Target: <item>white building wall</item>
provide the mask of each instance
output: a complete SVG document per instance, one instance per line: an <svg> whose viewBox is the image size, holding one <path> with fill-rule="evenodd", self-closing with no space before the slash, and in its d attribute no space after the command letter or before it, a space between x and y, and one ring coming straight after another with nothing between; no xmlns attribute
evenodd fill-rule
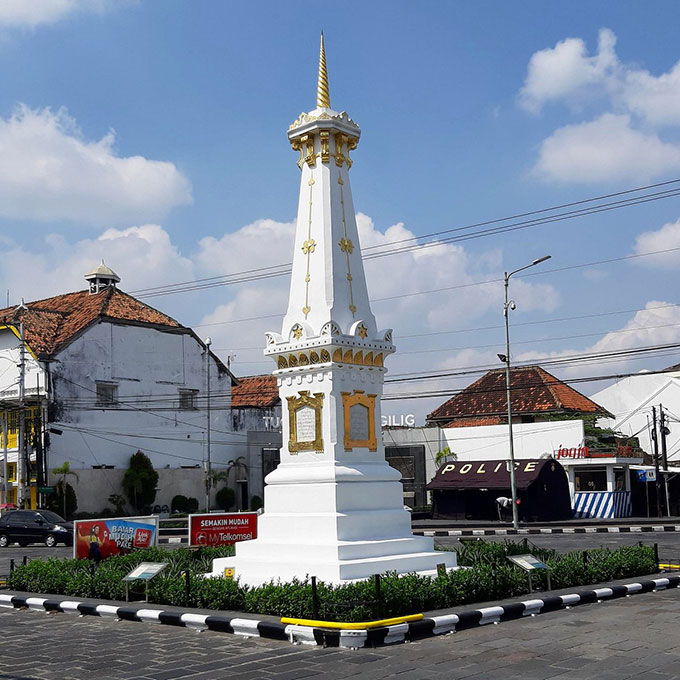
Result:
<svg viewBox="0 0 680 680"><path fill-rule="evenodd" d="M425 446L426 480L431 480L439 467L436 463L436 453L447 445L459 461L505 460L509 458L508 429L507 425L443 428L435 427L396 429L384 429L383 433L385 446L416 446L421 445ZM584 445L584 425L582 419L521 424L513 422L513 440L516 459L531 459L549 455L556 457L559 448L577 448Z"/></svg>
<svg viewBox="0 0 680 680"><path fill-rule="evenodd" d="M20 342L18 338L10 329L0 328L0 401L18 401L19 397L20 357ZM27 397L33 397L38 393L44 396L45 378L44 366L32 356L27 350L24 355L25 369L25 392Z"/></svg>
<svg viewBox="0 0 680 680"><path fill-rule="evenodd" d="M656 374L640 374L623 379L593 395L592 399L605 408L614 415L614 419L598 419L598 426L612 428L627 436L637 436L642 449L649 454L654 453L647 424L647 418L652 419L651 406L658 408L661 403L672 419L667 425L671 431L667 439L668 459L676 464L680 462L680 425L677 421L680 417L680 372Z"/></svg>
<svg viewBox="0 0 680 680"><path fill-rule="evenodd" d="M127 469L130 456L140 449L149 457L156 468L174 468L201 462L205 459L207 422L206 401L206 365L203 347L191 334L174 333L147 327L121 325L104 322L91 327L62 351L50 365L52 395L51 427L62 431L62 435L50 434L49 467L53 468L67 461L77 470L105 464ZM233 434L229 414L231 385L229 375L218 370L218 364L211 358L210 365L211 404L211 460L214 465L224 465L245 451L245 436ZM98 380L117 384L119 406L97 406L96 391ZM179 389L197 390L197 410L179 410Z"/></svg>

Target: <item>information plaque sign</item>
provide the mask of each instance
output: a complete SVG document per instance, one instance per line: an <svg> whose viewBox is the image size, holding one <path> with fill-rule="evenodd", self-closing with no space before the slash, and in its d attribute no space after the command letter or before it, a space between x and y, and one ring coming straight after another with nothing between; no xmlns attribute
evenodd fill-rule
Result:
<svg viewBox="0 0 680 680"><path fill-rule="evenodd" d="M534 556L530 554L522 554L516 555L508 556L508 560L520 568L527 572L529 588L529 592L533 592L531 574L537 570L546 570L548 590L551 590L550 567Z"/></svg>
<svg viewBox="0 0 680 680"><path fill-rule="evenodd" d="M142 562L134 569L127 574L123 579L126 589L126 601L129 601L129 583L135 581L143 581L145 584L145 601L148 602L148 585L149 581L164 569L168 563Z"/></svg>

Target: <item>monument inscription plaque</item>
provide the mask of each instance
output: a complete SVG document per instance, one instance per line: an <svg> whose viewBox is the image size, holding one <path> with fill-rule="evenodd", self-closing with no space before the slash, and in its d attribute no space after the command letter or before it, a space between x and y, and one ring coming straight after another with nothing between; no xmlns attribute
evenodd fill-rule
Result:
<svg viewBox="0 0 680 680"><path fill-rule="evenodd" d="M316 415L315 411L312 407L304 406L304 407L297 409L295 416L296 424L296 437L298 442L313 442L316 438L316 425L315 421Z"/></svg>
<svg viewBox="0 0 680 680"><path fill-rule="evenodd" d="M322 452L324 447L322 436L322 429L321 425L322 419L323 393L318 393L313 396L307 391L300 391L298 395L286 397L289 416L289 451L294 454L300 451L311 451Z"/></svg>

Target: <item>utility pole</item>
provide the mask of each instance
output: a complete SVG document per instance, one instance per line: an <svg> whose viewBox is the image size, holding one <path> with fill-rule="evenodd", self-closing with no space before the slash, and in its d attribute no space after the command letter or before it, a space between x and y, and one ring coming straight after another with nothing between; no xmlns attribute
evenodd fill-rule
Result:
<svg viewBox="0 0 680 680"><path fill-rule="evenodd" d="M205 479L206 497L206 512L210 511L211 472L211 426L210 383L210 354L211 338L207 337L205 342L206 348L206 411L207 415L206 436L206 475Z"/></svg>
<svg viewBox="0 0 680 680"><path fill-rule="evenodd" d="M17 467L17 508L24 508L24 480L29 470L23 470L26 466L25 456L26 444L25 398L25 344L24 327L23 322L20 325L20 363L19 367L20 371L19 382L19 424L16 469Z"/></svg>
<svg viewBox="0 0 680 680"><path fill-rule="evenodd" d="M661 437L661 449L662 461L664 472L664 481L666 505L667 516L670 517L670 498L669 493L667 447L666 442L666 437L669 431L665 423L666 423L665 415L662 404L659 405L660 425L659 430Z"/></svg>
<svg viewBox="0 0 680 680"><path fill-rule="evenodd" d="M656 408L652 406L652 426L651 435L653 446L653 450L656 478L655 486L656 488L656 494L657 516L662 518L661 493L661 487L659 463L659 457L657 433L657 421Z"/></svg>
<svg viewBox="0 0 680 680"><path fill-rule="evenodd" d="M6 409L2 415L2 430L3 452L3 503L7 504L9 501L8 459L8 412Z"/></svg>

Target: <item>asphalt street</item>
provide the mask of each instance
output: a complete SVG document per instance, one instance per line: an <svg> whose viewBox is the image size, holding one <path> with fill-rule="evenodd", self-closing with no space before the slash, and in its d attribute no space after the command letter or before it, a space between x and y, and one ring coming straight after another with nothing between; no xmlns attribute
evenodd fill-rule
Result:
<svg viewBox="0 0 680 680"><path fill-rule="evenodd" d="M658 543L661 560L680 561L680 532L647 532L645 533L551 534L528 536L529 546L533 545L557 549L564 552L602 547L615 548L624 545L632 545L641 542L646 545ZM51 548L38 544L23 547L13 544L5 548L0 548L0 577L9 574L10 560L13 559L17 565L22 563L24 556L29 560L53 557L67 558L72 556L72 547L59 546ZM457 537L435 537L435 543L443 547L454 548L460 544ZM482 540L501 542L508 540L519 542L524 537L485 536ZM162 546L173 550L182 546L178 544L170 544Z"/></svg>

